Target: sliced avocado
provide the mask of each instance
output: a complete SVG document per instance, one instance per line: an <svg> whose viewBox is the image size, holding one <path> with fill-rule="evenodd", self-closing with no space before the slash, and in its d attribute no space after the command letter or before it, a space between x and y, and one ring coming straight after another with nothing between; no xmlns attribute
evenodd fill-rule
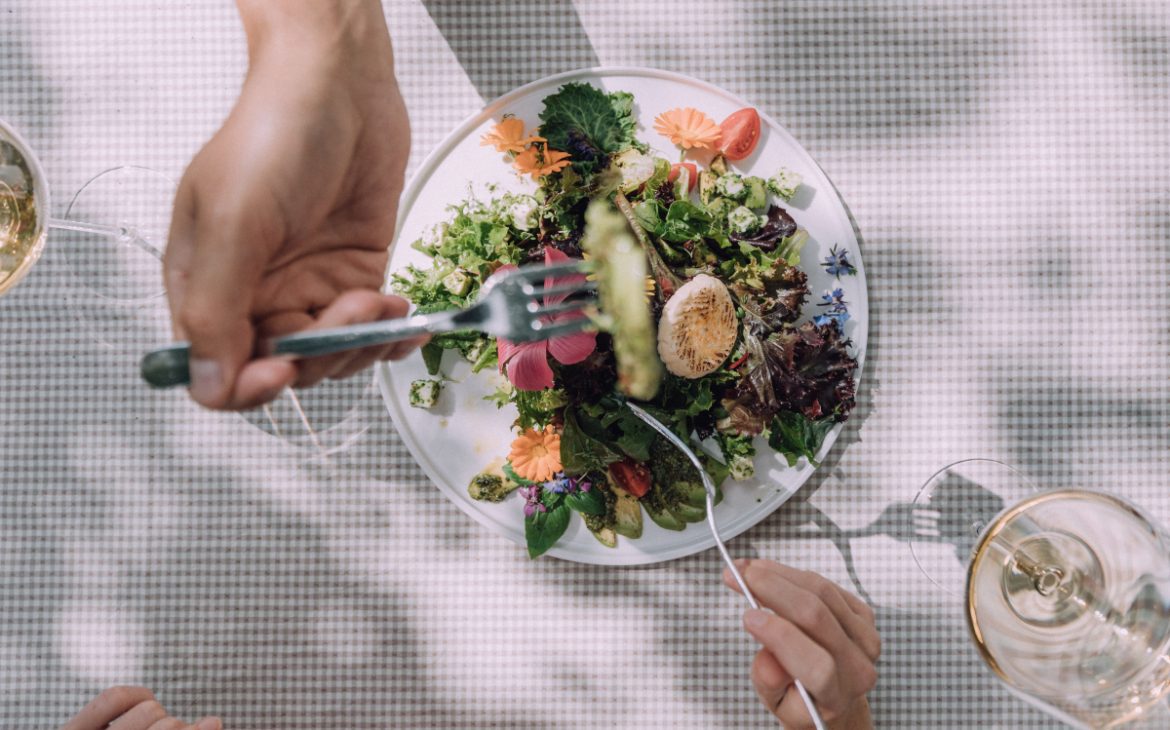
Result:
<svg viewBox="0 0 1170 730"><path fill-rule="evenodd" d="M641 505L654 523L667 530L678 531L685 529L686 523L674 515L661 504L657 504L652 500L642 500Z"/></svg>
<svg viewBox="0 0 1170 730"><path fill-rule="evenodd" d="M612 548L616 547L617 541L617 534L613 528L607 527L603 527L598 529L589 528L592 535L604 546Z"/></svg>
<svg viewBox="0 0 1170 730"><path fill-rule="evenodd" d="M637 539L641 537L643 530L642 510L638 500L627 494L618 494L615 509L616 520L614 529L618 534L631 539Z"/></svg>
<svg viewBox="0 0 1170 730"><path fill-rule="evenodd" d="M718 176L710 171L705 170L698 173L698 187L700 199L704 205L708 205L710 200L714 195L715 182Z"/></svg>
<svg viewBox="0 0 1170 730"><path fill-rule="evenodd" d="M709 165L709 169L717 175L722 175L727 173L728 169L725 157L721 154L719 154L714 157Z"/></svg>
<svg viewBox="0 0 1170 730"><path fill-rule="evenodd" d="M698 508L684 502L677 502L669 505L669 511L676 517L686 523L694 523L703 521L706 516L706 512L705 508Z"/></svg>
<svg viewBox="0 0 1170 730"><path fill-rule="evenodd" d="M766 208L767 202L767 190L765 180L757 177L749 177L745 179L748 192L743 204L747 207L754 210Z"/></svg>
<svg viewBox="0 0 1170 730"><path fill-rule="evenodd" d="M706 503L706 491L701 483L681 483L676 485L676 492L680 493L684 502L692 506L705 509Z"/></svg>

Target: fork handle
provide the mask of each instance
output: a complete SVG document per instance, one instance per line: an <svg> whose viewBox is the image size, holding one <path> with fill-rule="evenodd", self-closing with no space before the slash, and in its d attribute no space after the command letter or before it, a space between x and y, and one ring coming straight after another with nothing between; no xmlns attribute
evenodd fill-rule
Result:
<svg viewBox="0 0 1170 730"><path fill-rule="evenodd" d="M304 331L261 341L257 349L258 356L283 356L301 358L321 356L409 339L421 335L460 329L454 312L437 312L408 317L363 323L328 329ZM165 388L190 385L189 363L190 347L186 341L148 352L141 361L141 375L148 384L156 388Z"/></svg>

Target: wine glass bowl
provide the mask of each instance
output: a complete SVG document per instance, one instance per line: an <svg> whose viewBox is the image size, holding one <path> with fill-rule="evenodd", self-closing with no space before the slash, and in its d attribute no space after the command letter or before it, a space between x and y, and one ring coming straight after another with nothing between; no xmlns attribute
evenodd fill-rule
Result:
<svg viewBox="0 0 1170 730"><path fill-rule="evenodd" d="M40 256L45 244L46 217L49 206L49 193L43 170L29 147L15 130L0 119L0 296L12 289L22 280Z"/></svg>
<svg viewBox="0 0 1170 730"><path fill-rule="evenodd" d="M1159 527L1134 506L1117 497L1097 491L1064 489L1033 494L1008 508L988 525L973 555L967 577L967 622L975 644L985 662L1013 691L1081 727L1112 727L1140 716L1170 692L1170 553Z"/></svg>

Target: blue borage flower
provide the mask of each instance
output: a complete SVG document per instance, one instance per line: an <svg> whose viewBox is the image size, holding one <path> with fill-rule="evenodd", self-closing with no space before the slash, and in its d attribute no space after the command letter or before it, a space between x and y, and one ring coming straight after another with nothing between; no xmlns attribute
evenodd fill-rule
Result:
<svg viewBox="0 0 1170 730"><path fill-rule="evenodd" d="M551 492L559 494L571 494L579 492L588 492L591 488L591 482L584 478L570 477L565 476L562 472L558 472L555 478L543 484L543 488Z"/></svg>
<svg viewBox="0 0 1170 730"><path fill-rule="evenodd" d="M845 322L849 320L848 304L844 299L844 291L840 287L825 292L822 296L822 301L816 305L827 308L824 312L813 317L814 325L823 326L832 323L836 324L839 331L843 333Z"/></svg>
<svg viewBox="0 0 1170 730"><path fill-rule="evenodd" d="M855 266L848 259L848 250L840 249L836 244L832 246L829 254L822 263L828 274L836 278L847 275L856 275L857 271Z"/></svg>

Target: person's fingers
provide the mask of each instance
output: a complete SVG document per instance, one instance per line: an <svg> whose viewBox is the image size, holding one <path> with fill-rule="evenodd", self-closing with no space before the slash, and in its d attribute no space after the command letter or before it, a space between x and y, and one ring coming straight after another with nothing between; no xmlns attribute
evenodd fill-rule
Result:
<svg viewBox="0 0 1170 730"><path fill-rule="evenodd" d="M786 565L770 562L768 567L819 598L828 606L844 630L871 662L876 662L880 654L880 637L873 619L873 611L858 598L831 581L813 572L798 570ZM864 611L854 605L860 604Z"/></svg>
<svg viewBox="0 0 1170 730"><path fill-rule="evenodd" d="M262 221L271 218L252 208L244 197L217 189L214 199L202 200L199 190L210 173L197 157L181 184L183 202L194 214L176 217L172 222L173 254L169 243L165 261L168 286L175 289L171 299L176 327L190 343L191 397L206 407L222 409L231 406L241 368L252 357L255 333L250 318L253 293L264 267L265 243L284 235Z"/></svg>
<svg viewBox="0 0 1170 730"><path fill-rule="evenodd" d="M213 716L209 716L200 719L194 726L194 730L223 730L223 724L220 718Z"/></svg>
<svg viewBox="0 0 1170 730"><path fill-rule="evenodd" d="M155 723L167 717L167 710L156 700L149 700L140 703L122 715L109 725L109 730L146 730Z"/></svg>
<svg viewBox="0 0 1170 730"><path fill-rule="evenodd" d="M750 674L752 683L762 703L774 714L778 713L780 705L786 694L793 685L793 679L780 665L767 648L761 648L757 653L753 661Z"/></svg>
<svg viewBox="0 0 1170 730"><path fill-rule="evenodd" d="M164 717L148 727L143 726L145 730L188 730L189 725L178 718L170 717ZM114 730L112 727L110 730Z"/></svg>
<svg viewBox="0 0 1170 730"><path fill-rule="evenodd" d="M63 726L61 730L98 730L107 726L114 720L141 703L155 700L151 690L142 687L126 686L117 686L105 690L92 700L73 718Z"/></svg>
<svg viewBox="0 0 1170 730"><path fill-rule="evenodd" d="M736 563L755 593L757 581L767 588L760 588L764 595L760 599L768 607L789 618L796 618L790 612L795 609L809 622L825 621L825 616L818 617L813 596L826 606L847 636L872 663L880 654L880 637L872 620L855 610L848 599L853 598L864 606L865 604L831 581L815 573L800 570L768 560L741 560ZM820 638L810 624L797 620L798 624L816 638ZM839 649L840 645L830 645L829 649ZM796 592L784 586L797 586ZM833 636L832 631L824 637Z"/></svg>
<svg viewBox="0 0 1170 730"><path fill-rule="evenodd" d="M352 290L341 295L321 313L307 330L316 330L378 320L402 317L408 312L409 304L399 297L366 290ZM308 387L327 377L348 370L355 372L371 365L383 351L382 345L325 357L298 361L297 387Z"/></svg>
<svg viewBox="0 0 1170 730"><path fill-rule="evenodd" d="M778 574L762 561L752 561L742 573L744 579L762 606L770 609L778 615L795 624L807 635L835 655L846 651L852 642L830 607L815 595Z"/></svg>
<svg viewBox="0 0 1170 730"><path fill-rule="evenodd" d="M357 361L352 362L339 372L331 373L328 377L339 380L350 377L376 362L381 361L396 361L404 358L429 341L429 335L390 344L378 349L376 352Z"/></svg>
<svg viewBox="0 0 1170 730"><path fill-rule="evenodd" d="M744 613L743 622L745 629L771 653L781 667L795 679L799 679L812 695L824 715L833 716L843 711L853 698L844 695L839 684L839 668L830 652L807 635L797 626L789 620L762 610L750 609Z"/></svg>
<svg viewBox="0 0 1170 730"><path fill-rule="evenodd" d="M280 358L265 358L249 362L240 369L230 395L224 406L227 410L245 410L257 407L276 399L284 389L292 385L296 378L296 364Z"/></svg>

